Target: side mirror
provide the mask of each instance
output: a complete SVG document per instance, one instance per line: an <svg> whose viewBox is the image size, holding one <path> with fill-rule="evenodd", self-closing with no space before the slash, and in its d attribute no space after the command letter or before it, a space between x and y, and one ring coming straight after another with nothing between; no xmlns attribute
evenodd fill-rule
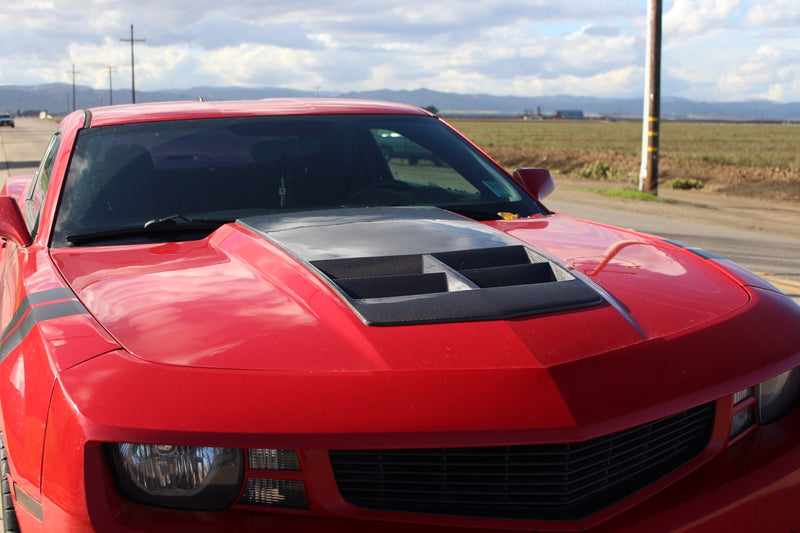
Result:
<svg viewBox="0 0 800 533"><path fill-rule="evenodd" d="M32 241L30 233L25 224L20 210L15 200L9 196L0 196L0 238L5 238L13 241L20 246L28 246Z"/></svg>
<svg viewBox="0 0 800 533"><path fill-rule="evenodd" d="M555 187L554 181L549 171L543 168L519 168L514 171L512 175L513 180L531 196L535 199L540 201L552 192Z"/></svg>

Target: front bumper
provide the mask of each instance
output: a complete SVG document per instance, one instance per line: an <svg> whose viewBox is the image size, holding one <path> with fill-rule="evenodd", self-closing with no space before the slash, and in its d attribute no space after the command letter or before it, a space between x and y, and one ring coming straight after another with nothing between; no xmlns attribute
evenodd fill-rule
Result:
<svg viewBox="0 0 800 533"><path fill-rule="evenodd" d="M450 517L369 511L351 506L339 496L325 449L307 449L300 452L310 509L304 511L262 512L234 508L219 512L190 512L146 506L125 501L119 494L110 475L102 445L94 442L85 446L83 456L84 478L76 480L72 494L61 493L42 499L44 523L34 519L23 510L18 512L23 531L111 531L115 532L232 531L242 532L269 531L372 532L377 531L419 533L437 531L467 532L510 531L666 532L671 531L715 532L720 531L792 531L800 527L800 513L796 510L800 497L800 408L771 426L759 427L728 447L721 446L715 437L707 451L687 467L616 505L580 522L544 522ZM715 436L728 430L724 412L718 412ZM726 398L717 403L722 406L730 401Z"/></svg>
<svg viewBox="0 0 800 533"><path fill-rule="evenodd" d="M782 340L773 335L771 353L762 337L753 334L770 328L744 329L758 320L779 324L786 313L769 316L769 306L756 315L739 315L728 320L726 366L719 368L720 356L696 361L705 350L719 346L720 330L706 327L673 342L636 346L603 360L592 358L560 368L456 373L259 373L153 365L120 352L98 357L60 375L53 393L45 441L40 521L16 504L23 531L245 531L388 531L587 531L597 533L625 531L788 531L800 529L800 406L775 423L754 427L732 441L730 437L735 393L800 364L795 323L786 317ZM621 501L577 521L540 521L375 511L356 507L341 497L329 458L329 449L359 449L497 446L586 441L710 402L715 403L715 419L708 446L696 458ZM235 505L219 513L179 511L136 504L122 499L113 481L103 447L104 442L138 442L245 448L277 448L298 450L301 471L283 475L304 483L309 508L262 511ZM551 395L582 376L591 376L609 364L628 373L605 373L601 389L583 391L588 400L571 404ZM547 398L550 418L534 426L530 406Z"/></svg>

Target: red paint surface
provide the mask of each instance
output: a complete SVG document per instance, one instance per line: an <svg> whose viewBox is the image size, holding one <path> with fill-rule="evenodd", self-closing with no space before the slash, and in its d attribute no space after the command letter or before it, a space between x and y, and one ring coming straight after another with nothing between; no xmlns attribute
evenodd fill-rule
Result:
<svg viewBox="0 0 800 533"><path fill-rule="evenodd" d="M2 328L6 328L24 299L51 289L69 288L87 312L37 322L0 364L0 406L12 480L43 506L43 524L16 504L22 531L376 531L537 530L550 531L791 530L800 527L796 504L800 491L800 409L768 426L759 426L731 446L728 441L733 393L800 365L800 308L743 270L644 235L554 215L486 223L542 252L601 289L607 301L585 309L482 322L383 327L367 327L335 293L306 268L265 239L233 223L196 242L48 250L46 244L72 142L86 117L76 112L62 124L63 138L43 216L43 228L29 248L9 247L4 253ZM327 457L327 449L508 445L580 441L626 429L708 402L717 402L717 417L710 446L689 464L629 498L577 523L546 523L384 513L355 508L340 498ZM124 441L246 448L297 448L310 506L308 512L268 513L233 509L216 513L192 513L125 502L114 486L101 443ZM134 121L248 115L346 112L424 113L400 106L352 102L282 100L278 102L153 104L93 110L92 126ZM5 193L24 194L25 181L15 181Z"/></svg>

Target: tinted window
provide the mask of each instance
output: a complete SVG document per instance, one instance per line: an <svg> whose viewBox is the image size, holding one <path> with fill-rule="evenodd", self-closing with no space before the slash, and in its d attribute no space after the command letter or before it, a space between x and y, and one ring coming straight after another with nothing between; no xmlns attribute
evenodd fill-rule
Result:
<svg viewBox="0 0 800 533"><path fill-rule="evenodd" d="M370 206L437 206L478 218L498 218L497 212L511 212L525 217L540 211L538 205L519 191L503 172L443 123L433 117L339 115L335 116L217 119L136 124L83 130L77 139L57 220L55 245L67 244L69 236L131 226L139 227L151 220L179 215L191 219L230 219L288 211Z"/></svg>
<svg viewBox="0 0 800 533"><path fill-rule="evenodd" d="M39 218L50 182L61 138L60 132L58 132L52 137L46 152L38 171L33 185L30 190L25 202L25 215L26 223L34 236L38 229Z"/></svg>

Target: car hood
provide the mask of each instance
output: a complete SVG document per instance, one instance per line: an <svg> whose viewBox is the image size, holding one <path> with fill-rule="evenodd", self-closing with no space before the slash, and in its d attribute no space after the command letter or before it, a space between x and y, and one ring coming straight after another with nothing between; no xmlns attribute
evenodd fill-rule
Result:
<svg viewBox="0 0 800 533"><path fill-rule="evenodd" d="M687 331L715 321L748 303L748 293L711 262L666 242L635 233L554 215L523 220L480 223L434 208L384 208L250 218L222 226L206 240L106 247L63 248L51 251L56 265L86 308L128 352L150 362L197 367L302 372L354 372L389 370L518 369L559 365Z"/></svg>

